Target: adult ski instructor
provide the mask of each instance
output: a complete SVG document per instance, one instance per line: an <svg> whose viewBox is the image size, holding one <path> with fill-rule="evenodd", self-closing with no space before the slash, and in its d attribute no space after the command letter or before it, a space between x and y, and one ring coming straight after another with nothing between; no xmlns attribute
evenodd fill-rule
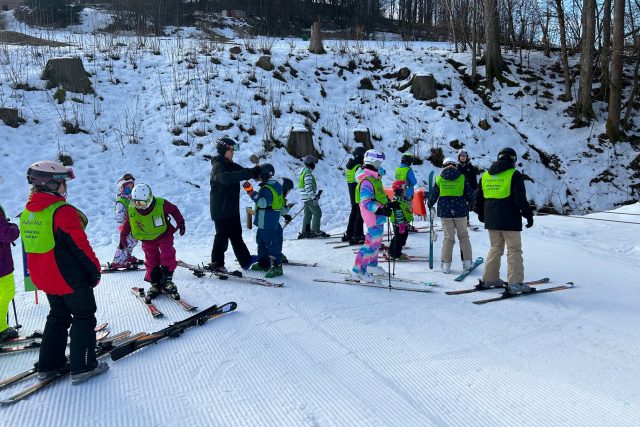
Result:
<svg viewBox="0 0 640 427"><path fill-rule="evenodd" d="M482 175L476 196L475 207L479 220L484 223L489 235L491 248L488 254L482 279L477 286L478 289L502 287L503 283L499 276L501 259L506 243L508 268L507 275L508 280L506 293L514 294L536 291L524 283L524 270L521 239L522 223L522 218L527 219L526 228L532 227L534 222L532 210L527 199L523 175L515 169L517 154L512 148L506 147L499 152L497 159L486 172Z"/></svg>
<svg viewBox="0 0 640 427"><path fill-rule="evenodd" d="M210 213L215 225L215 235L211 255L210 270L226 273L224 257L230 240L235 255L242 268L247 270L255 260L251 255L242 238L242 230L240 216L240 182L258 178L260 173L260 167L245 168L233 162L234 153L239 147L236 141L228 137L222 137L216 143L217 155L211 160L212 166L210 182L211 186L210 195Z"/></svg>

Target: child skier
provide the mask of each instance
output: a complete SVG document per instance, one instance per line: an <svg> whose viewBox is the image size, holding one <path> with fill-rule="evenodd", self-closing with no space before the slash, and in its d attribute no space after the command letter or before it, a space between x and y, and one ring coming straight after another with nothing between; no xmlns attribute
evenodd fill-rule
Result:
<svg viewBox="0 0 640 427"><path fill-rule="evenodd" d="M316 157L309 155L303 158L304 165L300 168L298 186L301 192L301 198L304 203L304 215L303 219L302 230L298 237L300 239L306 238L329 237L329 235L320 229L320 224L322 216L322 212L319 202L320 192L318 192L316 180L313 172L318 161Z"/></svg>
<svg viewBox="0 0 640 427"><path fill-rule="evenodd" d="M378 252L382 242L384 225L392 213L392 207L398 204L390 203L383 187L380 171L382 162L385 158L384 153L376 150L368 150L365 154L363 168L357 177L356 200L359 204L364 223L367 228L364 246L358 251L352 271L352 278L357 281L368 282L373 282L374 278L369 274L385 275L384 269L378 265Z"/></svg>
<svg viewBox="0 0 640 427"><path fill-rule="evenodd" d="M407 183L401 180L395 180L392 186L394 193L394 200L397 204L397 207L394 207L391 216L391 223L393 224L394 236L390 244L388 253L391 258L403 260L408 258L401 252L407 240L410 224L413 219L413 214L406 199L405 194Z"/></svg>
<svg viewBox="0 0 640 427"><path fill-rule="evenodd" d="M9 326L7 322L9 305L15 294L15 285L13 272L14 268L11 250L11 245L19 236L20 232L18 226L10 222L6 216L2 207L0 205L0 342L13 338L15 338L19 335L17 330Z"/></svg>
<svg viewBox="0 0 640 427"><path fill-rule="evenodd" d="M289 213L290 209L294 206L294 203L287 203L287 197L290 191L293 189L294 185L292 180L288 178L283 178L281 183L282 187L283 197L283 206L280 212L281 217L285 219L285 226L291 222L292 218ZM278 231L279 245L281 249L283 246L283 228L278 222ZM282 262L286 264L288 261L285 255L282 252Z"/></svg>
<svg viewBox="0 0 640 427"><path fill-rule="evenodd" d="M274 167L270 164L263 164L259 176L260 186L259 191L255 191L249 181L243 182L243 188L255 203L255 216L254 223L258 229L256 237L258 248L258 261L249 268L254 271L267 271L264 277L271 278L283 275L282 264L282 242L280 238L279 221L281 210L284 206L283 188L279 181L272 179L275 173ZM270 264L273 257L273 265Z"/></svg>
<svg viewBox="0 0 640 427"><path fill-rule="evenodd" d="M411 166L413 163L414 159L412 155L408 153L404 153L401 158L401 162L400 166L396 168L395 173L395 181L405 181L407 188L405 191L405 198L409 201L413 200L414 192L414 188L417 183L417 178L416 180L415 174Z"/></svg>
<svg viewBox="0 0 640 427"><path fill-rule="evenodd" d="M125 247L130 233L134 239L142 240L142 248L145 255L145 280L151 284L147 292L146 299L150 301L162 292L167 294L176 300L180 299L177 288L173 281L173 273L177 266L176 253L173 243L173 235L177 230L182 237L186 231L184 219L179 209L168 201L159 197L154 197L149 186L141 183L134 187L131 194L131 200L120 235L121 246ZM171 216L176 221L177 229L169 220Z"/></svg>
<svg viewBox="0 0 640 427"><path fill-rule="evenodd" d="M467 217L470 207L473 203L473 193L469 183L458 169L455 161L450 158L446 158L443 163L443 170L436 179L436 184L433 188L428 201L428 206L431 210L437 201L438 209L438 215L441 219L444 232L444 238L441 256L441 271L446 274L450 273L453 247L455 243L455 237L456 231L459 240L463 256L463 270L467 271L473 266L472 251L467 228Z"/></svg>
<svg viewBox="0 0 640 427"><path fill-rule="evenodd" d="M118 229L121 231L126 218L131 199L131 193L135 185L135 179L130 173L126 173L117 181L117 197L115 205L116 217L116 222L119 224ZM122 268L129 269L143 263L143 262L132 255L132 252L138 242L130 233L126 239L126 245L119 244L114 256L112 263L108 264L108 269L118 269Z"/></svg>

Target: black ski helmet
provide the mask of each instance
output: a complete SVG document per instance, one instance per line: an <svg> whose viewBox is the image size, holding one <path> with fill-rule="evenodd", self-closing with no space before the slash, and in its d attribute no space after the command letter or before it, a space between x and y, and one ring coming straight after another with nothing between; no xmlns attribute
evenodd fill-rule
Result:
<svg viewBox="0 0 640 427"><path fill-rule="evenodd" d="M401 158L401 162L407 165L407 166L411 166L413 162L413 156L409 153L404 153Z"/></svg>
<svg viewBox="0 0 640 427"><path fill-rule="evenodd" d="M291 179L287 178L283 178L282 181L283 196L284 195L285 195L290 191L293 189L294 185L293 181Z"/></svg>
<svg viewBox="0 0 640 427"><path fill-rule="evenodd" d="M365 147L359 146L352 151L353 158L361 162L363 161L364 156L366 152L367 151Z"/></svg>
<svg viewBox="0 0 640 427"><path fill-rule="evenodd" d="M309 167L313 168L318 161L318 160L315 156L311 155L308 155L303 158L303 163L308 167Z"/></svg>
<svg viewBox="0 0 640 427"><path fill-rule="evenodd" d="M260 165L260 170L259 177L261 180L266 181L273 177L275 175L275 171L274 167L270 164L266 164Z"/></svg>
<svg viewBox="0 0 640 427"><path fill-rule="evenodd" d="M497 159L499 160L505 158L510 159L514 164L517 160L517 154L513 148L509 147L504 147L498 154Z"/></svg>
<svg viewBox="0 0 640 427"><path fill-rule="evenodd" d="M216 149L218 154L222 156L230 149L236 151L239 147L237 142L233 139L229 137L222 137L217 140L216 145Z"/></svg>

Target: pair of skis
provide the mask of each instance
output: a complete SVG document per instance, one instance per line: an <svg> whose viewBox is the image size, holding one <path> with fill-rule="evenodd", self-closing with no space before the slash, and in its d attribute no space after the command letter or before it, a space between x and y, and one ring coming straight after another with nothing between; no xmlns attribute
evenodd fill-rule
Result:
<svg viewBox="0 0 640 427"><path fill-rule="evenodd" d="M494 302L530 295L564 290L572 288L575 284L572 282L567 282L566 284L558 286L540 289L532 288L536 290L528 293L508 294L506 291L497 297L473 301L474 304L482 305L487 303ZM481 288L475 287L473 288L444 292L448 295L457 295L493 289L505 289L501 287ZM537 280L525 282L526 285L532 287L550 282L550 278L543 278Z"/></svg>
<svg viewBox="0 0 640 427"><path fill-rule="evenodd" d="M16 393L0 401L1 405L9 405L22 400L33 394L59 379L66 376L69 372L67 359L67 367L61 370L55 375L43 381L38 381ZM109 350L122 343L141 336L144 334L139 334L132 336L130 331L124 331L107 339L103 339L96 342L96 353L97 359L109 353ZM36 364L31 368L4 380L0 381L0 390L4 389L34 376L38 372Z"/></svg>
<svg viewBox="0 0 640 427"><path fill-rule="evenodd" d="M131 291L138 299L144 303L148 310L151 315L155 318L163 317L164 315L157 307L152 301L147 301L147 296L145 292L144 288L132 287ZM176 299L171 296L167 294L162 294L168 296L170 300L175 301L182 308L186 311L192 311L197 309L197 306L194 306L185 301L181 297L180 299Z"/></svg>
<svg viewBox="0 0 640 427"><path fill-rule="evenodd" d="M388 276L380 276L373 282L369 282L359 281L351 277L351 272L343 271L338 270L333 272L346 276L343 280L333 279L314 279L315 282L354 285L392 290L412 292L431 292L433 287L438 285L432 282L408 279L395 276L391 276L391 282L396 284L385 284L381 282L384 280L388 280ZM404 284L408 284L422 286L419 288L402 286L398 286L397 283Z"/></svg>
<svg viewBox="0 0 640 427"><path fill-rule="evenodd" d="M197 277L203 277L207 275L212 275L217 277L222 280L232 279L256 285L268 287L280 287L284 286L284 282L273 282L265 279L245 276L239 271L225 273L217 271L212 271L211 269L201 266L190 264L180 260L178 262L178 266L188 269Z"/></svg>

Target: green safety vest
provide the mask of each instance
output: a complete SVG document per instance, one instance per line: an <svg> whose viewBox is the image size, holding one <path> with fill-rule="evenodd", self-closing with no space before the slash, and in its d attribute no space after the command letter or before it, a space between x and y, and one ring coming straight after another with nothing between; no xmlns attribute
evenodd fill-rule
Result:
<svg viewBox="0 0 640 427"><path fill-rule="evenodd" d="M485 171L481 179L482 183L482 189L485 199L504 199L509 197L511 193L511 183L512 177L515 172L515 168L512 168L494 175L490 175L488 171Z"/></svg>
<svg viewBox="0 0 640 427"><path fill-rule="evenodd" d="M357 170L362 166L359 163L352 168L350 169L346 169L345 176L346 174L347 183L356 183L356 174Z"/></svg>
<svg viewBox="0 0 640 427"><path fill-rule="evenodd" d="M285 202L283 194L278 192L274 187L268 184L264 184L264 186L262 187L268 188L271 192L273 197L272 206L269 208L275 211L280 211L284 205ZM256 205L256 210L259 209Z"/></svg>
<svg viewBox="0 0 640 427"><path fill-rule="evenodd" d="M24 249L26 253L41 254L49 252L53 250L55 246L55 241L53 229L53 217L57 209L67 204L65 201L57 201L41 211L32 212L25 209L20 216L20 233Z"/></svg>
<svg viewBox="0 0 640 427"><path fill-rule="evenodd" d="M125 210L128 210L130 204L130 200L124 197L118 197L116 201L123 204L125 208Z"/></svg>
<svg viewBox="0 0 640 427"><path fill-rule="evenodd" d="M298 184L298 188L300 189L304 188L304 182L306 174L310 172L310 170L306 168L305 168L301 174L300 175ZM314 176L312 174L313 184L314 189L316 186L316 180Z"/></svg>
<svg viewBox="0 0 640 427"><path fill-rule="evenodd" d="M400 200L400 207L403 213L404 217L407 222L409 222L413 221L413 214L408 204L405 200ZM394 223L395 221L395 210L393 210L392 213L391 218L391 222Z"/></svg>
<svg viewBox="0 0 640 427"><path fill-rule="evenodd" d="M444 178L439 175L436 178L436 184L439 188L439 193L440 197L446 197L448 196L459 197L463 195L464 191L465 178L462 173L459 177L454 180L448 180Z"/></svg>
<svg viewBox="0 0 640 427"><path fill-rule="evenodd" d="M397 180L401 180L407 182L407 176L410 169L410 167L406 166L404 167L397 167L395 171L395 179Z"/></svg>
<svg viewBox="0 0 640 427"><path fill-rule="evenodd" d="M376 179L370 176L364 178L360 181L356 187L355 194L355 199L356 203L360 203L360 191L361 183L365 180L371 182L374 188L374 196L376 201L382 204L388 203L388 198L384 190L384 187L381 179Z"/></svg>
<svg viewBox="0 0 640 427"><path fill-rule="evenodd" d="M164 199L157 197L155 199L155 206L149 214L145 215L141 214L132 204L128 208L128 214L131 231L133 237L138 240L147 241L154 240L163 234L167 229L167 224L164 213Z"/></svg>

